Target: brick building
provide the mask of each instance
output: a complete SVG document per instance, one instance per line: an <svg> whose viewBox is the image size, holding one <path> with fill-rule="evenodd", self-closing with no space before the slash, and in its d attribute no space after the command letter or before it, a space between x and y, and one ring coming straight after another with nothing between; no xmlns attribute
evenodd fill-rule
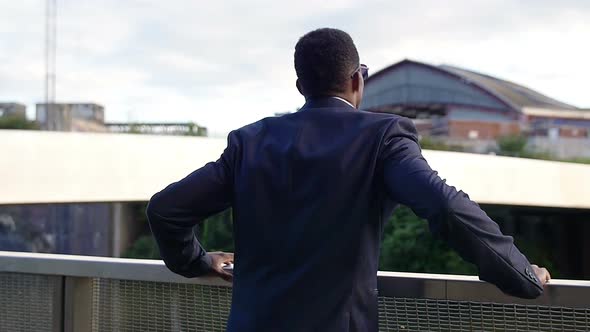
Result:
<svg viewBox="0 0 590 332"><path fill-rule="evenodd" d="M430 136L438 136L456 141L461 140L494 140L501 136L520 134L532 137L545 137L550 140L557 140L561 138L575 138L587 141L590 136L590 112L551 98L524 86L483 74L460 68L445 65L437 66L409 60L403 60L371 75L366 83L362 109L371 111L396 113L413 119L421 135Z"/></svg>

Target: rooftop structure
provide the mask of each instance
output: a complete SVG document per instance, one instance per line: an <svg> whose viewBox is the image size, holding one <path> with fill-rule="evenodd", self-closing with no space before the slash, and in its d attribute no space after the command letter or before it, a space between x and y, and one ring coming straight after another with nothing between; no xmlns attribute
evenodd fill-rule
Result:
<svg viewBox="0 0 590 332"><path fill-rule="evenodd" d="M55 131L92 132L102 132L106 131L104 124L104 107L100 105L92 103L57 103L49 104L41 103L36 105L36 118L42 130Z"/></svg>
<svg viewBox="0 0 590 332"><path fill-rule="evenodd" d="M501 136L520 134L535 136L578 138L586 138L590 136L590 112L544 95L524 86L488 75L465 69L446 65L437 66L410 60L402 60L370 76L366 83L362 108L369 111L394 113L416 119L419 131L425 135L436 135L467 139L495 139Z"/></svg>
<svg viewBox="0 0 590 332"><path fill-rule="evenodd" d="M4 117L11 116L22 118L26 118L26 106L23 104L12 102L9 102L5 103L0 103L0 117Z"/></svg>

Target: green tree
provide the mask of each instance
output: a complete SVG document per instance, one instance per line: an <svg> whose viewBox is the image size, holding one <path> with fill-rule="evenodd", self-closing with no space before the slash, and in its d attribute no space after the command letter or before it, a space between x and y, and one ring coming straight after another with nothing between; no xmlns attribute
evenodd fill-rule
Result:
<svg viewBox="0 0 590 332"><path fill-rule="evenodd" d="M400 206L385 226L380 259L380 270L408 272L437 273L468 274L477 274L474 266L466 262L457 254L441 241L433 237L428 228L427 222L417 216L408 208Z"/></svg>
<svg viewBox="0 0 590 332"><path fill-rule="evenodd" d="M515 237L514 240L515 244L520 251L525 255L531 264L535 264L546 268L550 271L552 278L558 278L562 275L558 268L557 268L551 255L545 248L537 243L535 243L528 241L521 237Z"/></svg>
<svg viewBox="0 0 590 332"><path fill-rule="evenodd" d="M527 137L520 135L514 135L512 136L506 136L500 137L497 141L500 155L533 159L554 161L558 161L574 163L590 164L590 158L585 157L567 158L564 159L555 157L552 153L545 151L537 151L531 150L526 147L527 143Z"/></svg>
<svg viewBox="0 0 590 332"><path fill-rule="evenodd" d="M142 134L141 128L139 124L133 123L132 122L129 126L129 128L128 133L135 134Z"/></svg>
<svg viewBox="0 0 590 332"><path fill-rule="evenodd" d="M144 214L147 206L147 202L142 202L140 203L135 203L130 207L131 211L130 217L132 222L139 223L143 229L142 233L122 255L122 257L128 258L145 259L161 259L157 245L151 233L151 231L147 222L147 216Z"/></svg>
<svg viewBox="0 0 590 332"><path fill-rule="evenodd" d="M381 252L380 265L380 270L414 272L437 273L476 274L476 270L472 265L464 261L441 241L436 239L430 234L426 222L414 215L410 209L401 206L394 214L391 219L385 226ZM204 248L210 251L234 251L231 208L207 219L196 228L198 236ZM139 258L160 259L156 243L151 234L147 234L140 237L123 256L131 258Z"/></svg>
<svg viewBox="0 0 590 332"><path fill-rule="evenodd" d="M579 157L577 158L573 158L564 160L564 161L569 162L575 163L590 164L590 158Z"/></svg>
<svg viewBox="0 0 590 332"><path fill-rule="evenodd" d="M499 149L499 154L507 156L520 157L526 152L525 148L527 143L527 137L520 135L508 135L510 136L505 136L498 138L497 142Z"/></svg>
<svg viewBox="0 0 590 332"><path fill-rule="evenodd" d="M198 227L197 233L202 244L209 251L220 251L233 252L234 250L233 234L232 215L232 209L228 209L220 213L207 219L200 225Z"/></svg>
<svg viewBox="0 0 590 332"><path fill-rule="evenodd" d="M418 217L408 208L403 206L397 209L384 228L379 269L385 271L393 271L427 273L467 274L472 275L478 274L475 266L465 261L442 241L434 237L430 232L426 221ZM229 209L207 219L195 228L202 246L209 251L223 251L230 252L234 251L232 224L232 211ZM549 268L554 277L559 275L549 254L535 243L528 242L522 238L515 238L516 245L533 263ZM155 240L147 228L148 233L139 237L123 257L131 258L160 259L159 252ZM497 215L493 219L502 224L502 215ZM145 207L137 209L143 213Z"/></svg>
<svg viewBox="0 0 590 332"><path fill-rule="evenodd" d="M0 129L10 129L33 130L38 130L39 128L38 124L34 121L30 121L25 118L18 116L10 115L0 117Z"/></svg>
<svg viewBox="0 0 590 332"><path fill-rule="evenodd" d="M438 140L428 136L423 136L419 143L422 149L433 150L449 151L462 152L464 151L463 147L456 145L450 145L440 139Z"/></svg>
<svg viewBox="0 0 590 332"><path fill-rule="evenodd" d="M195 227L195 230L203 247L210 251L221 251L234 252L233 234L231 214L231 208L207 219ZM131 246L122 256L127 258L146 259L161 259L156 242L147 224L147 220L144 213L146 205L142 204L134 211L136 215L136 220L144 225L145 230L144 234L138 237Z"/></svg>
<svg viewBox="0 0 590 332"><path fill-rule="evenodd" d="M145 259L161 259L157 245L151 233L146 235L142 235L136 239L132 245L122 256L126 258Z"/></svg>

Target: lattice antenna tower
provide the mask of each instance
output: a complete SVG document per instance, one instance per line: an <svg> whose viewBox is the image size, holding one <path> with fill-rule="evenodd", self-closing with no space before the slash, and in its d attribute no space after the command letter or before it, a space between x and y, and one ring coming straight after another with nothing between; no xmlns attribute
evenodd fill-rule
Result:
<svg viewBox="0 0 590 332"><path fill-rule="evenodd" d="M55 104L56 90L56 52L57 30L56 26L57 24L57 5L56 0L46 0L46 12L45 43L45 102L48 112L49 110L49 105Z"/></svg>

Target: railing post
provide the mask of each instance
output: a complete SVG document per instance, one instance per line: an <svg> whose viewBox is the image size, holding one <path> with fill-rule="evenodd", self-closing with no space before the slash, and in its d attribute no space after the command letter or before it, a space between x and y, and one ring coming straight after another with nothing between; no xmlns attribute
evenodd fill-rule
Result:
<svg viewBox="0 0 590 332"><path fill-rule="evenodd" d="M64 305L63 316L64 332L77 332L92 331L92 299L93 293L92 282L92 278L78 277L68 277L65 277L64 290Z"/></svg>
<svg viewBox="0 0 590 332"><path fill-rule="evenodd" d="M52 331L57 332L63 331L64 317L64 283L65 277L61 276L50 276L51 283L53 284L52 287L54 291L54 295L52 299L52 311L53 315L52 320Z"/></svg>

